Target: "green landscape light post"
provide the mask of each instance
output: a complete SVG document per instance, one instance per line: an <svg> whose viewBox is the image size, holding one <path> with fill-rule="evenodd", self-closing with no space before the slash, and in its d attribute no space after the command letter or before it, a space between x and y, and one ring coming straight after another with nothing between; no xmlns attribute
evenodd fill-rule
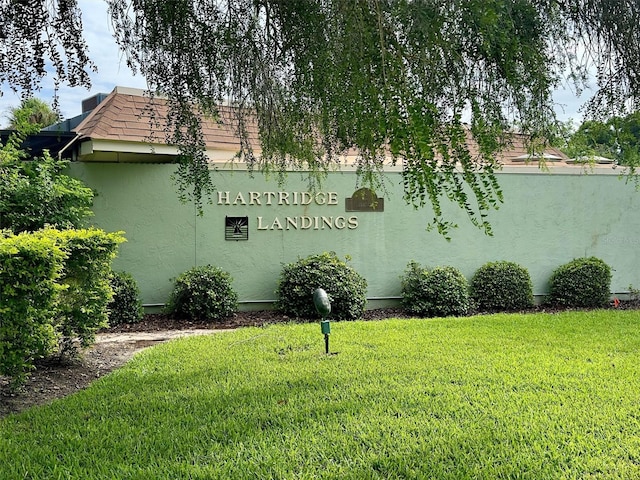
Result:
<svg viewBox="0 0 640 480"><path fill-rule="evenodd" d="M317 288L313 293L313 299L316 309L322 318L321 323L321 331L324 335L325 343L325 353L329 355L329 346L330 324L329 320L326 318L331 311L331 304L328 295L325 290L321 288Z"/></svg>

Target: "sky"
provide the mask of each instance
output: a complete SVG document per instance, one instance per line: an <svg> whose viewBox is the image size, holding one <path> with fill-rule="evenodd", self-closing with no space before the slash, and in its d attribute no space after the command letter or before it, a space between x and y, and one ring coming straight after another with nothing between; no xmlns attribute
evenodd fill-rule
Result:
<svg viewBox="0 0 640 480"><path fill-rule="evenodd" d="M97 73L90 73L92 84L90 91L83 87L61 87L59 91L60 110L64 118L71 118L81 113L81 101L98 93L109 93L117 86L145 89L147 85L143 77L134 75L126 64L126 60L113 39L113 32L107 12L106 3L102 0L79 0L78 4L81 8L85 38L89 48L88 54L97 67ZM586 102L590 96L590 91L586 91L579 97L568 87L555 91L556 112L559 119L564 121L573 119L575 125L581 123L582 115L579 111L580 106ZM0 127L6 127L10 108L18 106L20 102L20 96L8 90L3 84L2 89L4 95L0 99ZM49 102L53 99L53 83L50 78L45 78L42 83L43 89L34 96Z"/></svg>
<svg viewBox="0 0 640 480"><path fill-rule="evenodd" d="M107 12L107 4L102 0L79 0L78 3L82 11L82 17L85 39L88 45L88 55L97 67L97 73L90 72L92 86L89 91L84 87L61 87L58 94L61 112L64 118L71 118L81 114L81 104L83 100L99 93L109 93L117 86L145 89L147 85L143 77L134 75L127 66L125 57L119 50L113 37L113 32ZM0 99L0 126L6 127L9 109L20 104L20 96L9 90L3 84L2 89L3 95ZM43 89L34 95L50 103L53 98L53 83L50 77L42 80Z"/></svg>

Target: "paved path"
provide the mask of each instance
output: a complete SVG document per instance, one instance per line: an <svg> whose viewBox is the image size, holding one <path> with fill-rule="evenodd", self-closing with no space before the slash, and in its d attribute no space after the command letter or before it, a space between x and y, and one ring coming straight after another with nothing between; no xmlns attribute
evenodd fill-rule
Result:
<svg viewBox="0 0 640 480"><path fill-rule="evenodd" d="M111 343L127 343L139 345L149 345L187 336L202 335L209 335L224 332L232 331L234 329L189 329L187 330L173 330L146 332L114 333L100 333L96 335L96 344Z"/></svg>

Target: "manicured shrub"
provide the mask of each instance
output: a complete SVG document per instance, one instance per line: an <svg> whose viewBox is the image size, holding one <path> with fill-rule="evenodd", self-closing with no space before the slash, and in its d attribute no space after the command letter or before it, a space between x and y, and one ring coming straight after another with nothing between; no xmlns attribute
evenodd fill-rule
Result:
<svg viewBox="0 0 640 480"><path fill-rule="evenodd" d="M143 316L143 310L138 286L135 280L129 273L123 272L112 272L110 279L110 284L113 294L111 301L107 304L108 316L108 322L110 326L122 324L130 324L139 322Z"/></svg>
<svg viewBox="0 0 640 480"><path fill-rule="evenodd" d="M0 238L0 374L11 377L15 385L22 383L29 370L33 369L35 360L51 353L55 347L55 334L51 319L56 315L55 305L60 286L56 282L61 274L64 254L54 240L49 238L40 238L27 234Z"/></svg>
<svg viewBox="0 0 640 480"><path fill-rule="evenodd" d="M0 366L0 372L19 380L33 367L35 359L53 353L57 341L60 354L75 353L77 340L82 347L88 347L94 340L97 329L107 324L106 306L111 297L109 278L112 260L116 253L118 244L125 239L118 233L106 233L98 229L58 231L50 228L30 234L25 233L15 236L4 233L0 239Z"/></svg>
<svg viewBox="0 0 640 480"><path fill-rule="evenodd" d="M414 261L410 261L401 277L401 286L402 298L401 302L403 309L412 314L421 315L425 309L424 286L426 278L428 274L428 269L424 268Z"/></svg>
<svg viewBox="0 0 640 480"><path fill-rule="evenodd" d="M331 318L346 320L352 320L361 318L366 306L366 294L367 284L366 280L344 261L340 260L334 252L327 252L320 254L312 255L284 266L278 283L276 308L287 315L302 318L319 318L318 313L313 302L313 292L318 288L322 288L327 292L331 303Z"/></svg>
<svg viewBox="0 0 640 480"><path fill-rule="evenodd" d="M476 271L470 282L470 288L471 296L477 309L481 311L511 311L529 308L533 305L533 289L531 280L528 270L514 262L500 261L486 263Z"/></svg>
<svg viewBox="0 0 640 480"><path fill-rule="evenodd" d="M167 308L168 312L175 316L185 317L192 320L217 321L233 315L238 309L238 296L231 286L232 278L228 273L215 266L207 265L192 268L177 277Z"/></svg>
<svg viewBox="0 0 640 480"><path fill-rule="evenodd" d="M548 304L572 307L601 307L607 305L610 297L611 269L604 261L595 257L577 258L557 268L553 273L550 280L550 288L548 300Z"/></svg>
<svg viewBox="0 0 640 480"><path fill-rule="evenodd" d="M107 306L113 294L109 283L112 259L116 256L118 245L125 240L121 232L107 233L99 229L88 229L57 231L49 228L34 234L54 239L66 255L63 272L59 281L63 287L59 296L55 327L60 336L59 341L60 354L77 354L76 341L83 349L94 343L96 330L108 326Z"/></svg>
<svg viewBox="0 0 640 480"><path fill-rule="evenodd" d="M423 268L417 263L412 260L408 265L401 279L402 289L402 304L404 309L411 314L426 317L460 316L468 313L470 303L469 301L468 282L462 273L456 268L449 266L436 267L431 270Z"/></svg>

